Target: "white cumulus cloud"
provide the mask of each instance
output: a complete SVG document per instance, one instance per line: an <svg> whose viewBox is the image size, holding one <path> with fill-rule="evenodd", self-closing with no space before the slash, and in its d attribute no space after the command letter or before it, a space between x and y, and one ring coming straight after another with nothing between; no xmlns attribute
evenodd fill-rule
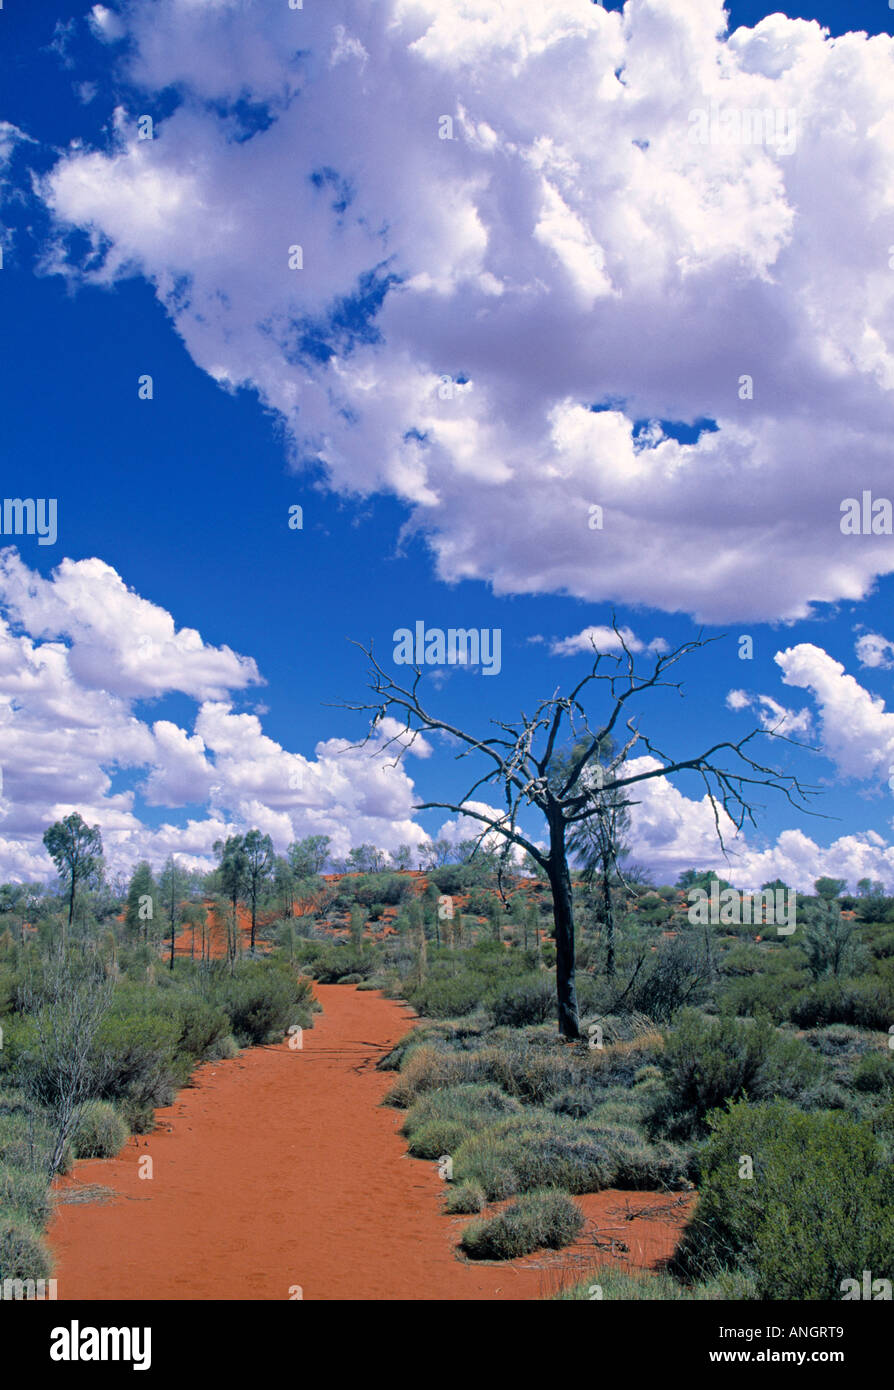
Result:
<svg viewBox="0 0 894 1390"><path fill-rule="evenodd" d="M45 267L100 283L138 272L151 282L195 361L228 389L246 385L283 418L297 458L317 457L337 489L396 493L430 541L441 577L487 579L498 593L552 591L693 612L705 620L798 618L818 602L860 598L894 563L887 538L840 534L840 500L867 487L886 495L894 411L894 277L887 261L894 238L894 38L853 33L831 40L818 23L776 15L728 34L721 0L629 0L620 14L583 0L462 0L331 0L299 9L234 0L133 0L119 18L131 42L109 54L128 83L108 146L65 152L40 187L58 227ZM796 151L775 143L690 139L714 111L795 113ZM149 140L137 139L136 118L161 91L180 98ZM683 443L654 422L715 422ZM75 264L66 251L71 228L87 232L93 253ZM107 8L94 6L91 23L108 38L118 29ZM590 529L591 506L603 507L603 529Z"/></svg>

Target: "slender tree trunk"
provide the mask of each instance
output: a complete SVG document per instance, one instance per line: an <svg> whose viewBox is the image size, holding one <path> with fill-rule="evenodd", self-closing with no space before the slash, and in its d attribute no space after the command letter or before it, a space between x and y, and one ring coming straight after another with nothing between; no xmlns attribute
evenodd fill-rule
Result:
<svg viewBox="0 0 894 1390"><path fill-rule="evenodd" d="M604 856L602 862L602 878L603 912L606 934L606 973L608 978L613 978L615 973L615 939L613 907L610 882L611 864L611 856Z"/></svg>
<svg viewBox="0 0 894 1390"><path fill-rule="evenodd" d="M251 955L254 956L255 952L256 920L256 893L253 889L251 897Z"/></svg>
<svg viewBox="0 0 894 1390"><path fill-rule="evenodd" d="M76 874L72 868L71 877L71 884L68 919L68 929L70 933L72 925L76 886ZM66 932L63 926L62 943L64 949L66 941Z"/></svg>
<svg viewBox="0 0 894 1390"><path fill-rule="evenodd" d="M579 1016L576 995L574 949L574 926L571 882L565 847L565 825L560 812L549 817L550 837L549 877L553 899L554 929L556 945L556 976L559 1032L566 1038L577 1040L580 1036Z"/></svg>
<svg viewBox="0 0 894 1390"><path fill-rule="evenodd" d="M176 882L173 857L172 860L171 889L170 912L170 920L171 942L170 950L169 969L173 972L174 968L175 928L175 906L176 896L175 892Z"/></svg>

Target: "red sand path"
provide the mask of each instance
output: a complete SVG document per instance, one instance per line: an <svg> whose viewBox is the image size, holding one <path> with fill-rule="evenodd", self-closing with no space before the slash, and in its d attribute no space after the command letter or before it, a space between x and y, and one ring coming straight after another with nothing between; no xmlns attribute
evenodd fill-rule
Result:
<svg viewBox="0 0 894 1390"><path fill-rule="evenodd" d="M288 1300L299 1285L305 1300L455 1300L536 1299L549 1295L572 1265L588 1272L606 1254L593 1246L593 1228L616 1231L630 1252L620 1263L650 1264L671 1250L683 1215L633 1221L621 1214L668 1200L648 1193L604 1193L579 1199L589 1219L584 1240L570 1253L535 1256L511 1265L473 1265L456 1257L456 1242L467 1219L443 1215L443 1185L434 1163L409 1159L400 1135L401 1113L379 1104L395 1075L376 1071L375 1062L412 1024L406 1007L374 993L343 986L315 985L323 1009L297 1051L284 1044L247 1050L237 1059L205 1064L171 1107L159 1110L154 1134L131 1138L116 1160L82 1160L62 1186L99 1184L118 1194L108 1203L59 1203L49 1229L60 1299ZM147 1154L153 1158L154 1178L138 1178L138 1159Z"/></svg>

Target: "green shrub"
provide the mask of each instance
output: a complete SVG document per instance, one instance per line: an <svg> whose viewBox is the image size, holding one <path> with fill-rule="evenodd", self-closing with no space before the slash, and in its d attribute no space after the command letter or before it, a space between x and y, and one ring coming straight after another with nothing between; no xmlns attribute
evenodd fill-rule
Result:
<svg viewBox="0 0 894 1390"><path fill-rule="evenodd" d="M125 1096L117 1102L117 1108L130 1133L140 1135L150 1134L154 1131L156 1124L155 1109L150 1105L141 1105Z"/></svg>
<svg viewBox="0 0 894 1390"><path fill-rule="evenodd" d="M468 1128L460 1121L439 1117L433 1119L417 1128L408 1142L408 1151L411 1156L423 1159L437 1159L456 1150L467 1136Z"/></svg>
<svg viewBox="0 0 894 1390"><path fill-rule="evenodd" d="M494 1217L474 1221L464 1230L460 1243L464 1252L473 1259L513 1259L540 1249L559 1249L572 1243L580 1233L584 1225L583 1213L567 1194L557 1191L529 1192Z"/></svg>
<svg viewBox="0 0 894 1390"><path fill-rule="evenodd" d="M223 1008L213 1006L204 1000L193 995L185 995L175 1000L174 1015L181 1029L176 1046L178 1052L187 1053L195 1062L213 1056L222 1039L230 1033L229 1019Z"/></svg>
<svg viewBox="0 0 894 1390"><path fill-rule="evenodd" d="M556 1039L552 1032L514 1029L472 1035L473 1022L460 1050L448 1051L441 1039L436 1046L428 1032L404 1042L380 1064L389 1069L399 1062L402 1073L386 1102L401 1107L411 1106L420 1094L442 1087L466 1083L491 1083L524 1102L547 1105L553 1097L572 1091L589 1100L588 1109L604 1096L606 1091L632 1085L636 1072L661 1054L662 1040L657 1033L642 1035L626 1043L613 1044L601 1050L584 1047L570 1048Z"/></svg>
<svg viewBox="0 0 894 1390"><path fill-rule="evenodd" d="M7 1279L44 1279L50 1276L52 1267L49 1252L35 1226L19 1213L0 1210L0 1281Z"/></svg>
<svg viewBox="0 0 894 1390"><path fill-rule="evenodd" d="M668 1274L664 1273L653 1274L643 1270L619 1270L603 1265L595 1269L581 1281L561 1290L554 1298L559 1301L632 1300L666 1301L687 1301L693 1298L692 1294Z"/></svg>
<svg viewBox="0 0 894 1390"><path fill-rule="evenodd" d="M868 1123L853 1121L837 1113L805 1114L783 1100L755 1106L740 1100L712 1122L712 1133L700 1161L699 1203L675 1258L676 1269L685 1277L707 1278L726 1269L739 1269L753 1277L759 1299L841 1299L841 1280L860 1277L864 1269L887 1272L894 1247L894 1178ZM745 1156L753 1162L753 1179L740 1176Z"/></svg>
<svg viewBox="0 0 894 1390"><path fill-rule="evenodd" d="M268 963L250 962L238 967L235 975L227 979L219 988L220 1002L229 1018L231 1030L240 1046L248 1046L282 1038L290 1025L310 1026L312 990L309 980L295 976L287 970L274 969Z"/></svg>
<svg viewBox="0 0 894 1390"><path fill-rule="evenodd" d="M445 1210L447 1214L471 1215L480 1212L486 1204L485 1194L478 1184L470 1182L464 1182L452 1185L448 1188L445 1203Z"/></svg>
<svg viewBox="0 0 894 1390"><path fill-rule="evenodd" d="M594 1108L593 1095L588 1091L583 1091L573 1088L564 1088L556 1094L550 1097L548 1104L553 1113L566 1115L576 1119L582 1119L590 1115Z"/></svg>
<svg viewBox="0 0 894 1390"><path fill-rule="evenodd" d="M669 1145L649 1145L636 1130L602 1126L531 1108L523 1113L494 1123L467 1138L454 1153L454 1178L478 1182L490 1200L499 1200L518 1193L553 1186L578 1195L624 1184L630 1187L683 1186L687 1180L688 1154Z"/></svg>
<svg viewBox="0 0 894 1390"><path fill-rule="evenodd" d="M356 972L352 972L344 975L339 978L337 983L343 985L348 985L359 984L363 982L363 976Z"/></svg>
<svg viewBox="0 0 894 1390"><path fill-rule="evenodd" d="M207 1055L207 1060L215 1061L222 1060L232 1060L240 1055L240 1048L235 1038L231 1033L227 1033L217 1040Z"/></svg>
<svg viewBox="0 0 894 1390"><path fill-rule="evenodd" d="M43 1229L48 1221L51 1207L48 1183L46 1173L0 1162L0 1212L19 1213L36 1228Z"/></svg>
<svg viewBox="0 0 894 1390"><path fill-rule="evenodd" d="M355 974L365 980L374 970L374 958L368 949L349 945L326 945L320 948L311 958L307 959L303 967L307 974L321 983L333 984L338 982L347 974Z"/></svg>
<svg viewBox="0 0 894 1390"><path fill-rule="evenodd" d="M38 1171L43 1174L48 1171L55 1144L55 1135L49 1119L44 1112L25 1108L0 1113L0 1162L23 1169ZM72 1169L73 1157L70 1145L66 1144L59 1172L66 1173Z"/></svg>
<svg viewBox="0 0 894 1390"><path fill-rule="evenodd" d="M678 1138L706 1132L709 1111L745 1094L756 1101L773 1096L796 1099L819 1080L823 1070L820 1060L800 1039L784 1037L766 1020L751 1022L731 1018L705 1019L693 1010L684 1010L668 1034L659 1063L665 1079L665 1092L656 1098L646 1119L650 1128Z"/></svg>
<svg viewBox="0 0 894 1390"><path fill-rule="evenodd" d="M428 880L436 886L440 894L454 895L462 892L468 886L470 879L474 876L466 865L446 865L429 872Z"/></svg>
<svg viewBox="0 0 894 1390"><path fill-rule="evenodd" d="M407 994L408 1000L419 1013L430 1018L457 1018L471 1013L481 1002L487 983L477 974L466 973L458 976L431 977Z"/></svg>
<svg viewBox="0 0 894 1390"><path fill-rule="evenodd" d="M668 1022L683 1006L700 1003L707 998L709 973L703 950L684 937L669 941L661 941L646 970L638 974L625 999L626 1006L660 1022Z"/></svg>
<svg viewBox="0 0 894 1390"><path fill-rule="evenodd" d="M789 1017L792 999L810 978L805 971L790 970L768 974L759 973L731 980L723 987L719 1002L721 1013L753 1017L759 1012L767 1013L777 1024Z"/></svg>
<svg viewBox="0 0 894 1390"><path fill-rule="evenodd" d="M806 1033L804 1040L822 1056L835 1062L842 1061L854 1061L871 1049L874 1044L871 1035L864 1031L847 1025L835 1024Z"/></svg>
<svg viewBox="0 0 894 1390"><path fill-rule="evenodd" d="M113 1105L102 1101L91 1101L83 1108L70 1138L77 1158L111 1158L118 1154L126 1142L129 1131L125 1122Z"/></svg>
<svg viewBox="0 0 894 1390"><path fill-rule="evenodd" d="M675 1190L689 1185L688 1173L693 1163L689 1150L665 1141L650 1142L633 1131L628 1131L629 1137L623 1141L619 1138L613 1145L616 1167L613 1186L636 1190Z"/></svg>
<svg viewBox="0 0 894 1390"><path fill-rule="evenodd" d="M408 1112L401 1132L409 1138L408 1150L413 1157L435 1159L454 1152L470 1133L477 1132L498 1118L521 1111L521 1106L494 1086L462 1085L438 1090L423 1097Z"/></svg>
<svg viewBox="0 0 894 1390"><path fill-rule="evenodd" d="M857 1091L871 1093L880 1093L894 1090L894 1053L885 1048L885 1051L870 1052L863 1056L852 1073L852 1085Z"/></svg>
<svg viewBox="0 0 894 1390"><path fill-rule="evenodd" d="M886 1032L894 1015L894 988L885 981L874 977L865 977L860 979L840 981L833 979L823 980L796 998L792 1005L789 1016L798 1026L808 1028L825 1026L838 1023Z"/></svg>
<svg viewBox="0 0 894 1390"><path fill-rule="evenodd" d="M456 1121L470 1130L480 1128L496 1119L521 1112L522 1106L493 1085L465 1084L445 1088L426 1094L416 1102L408 1112L401 1131L405 1136L410 1136L437 1119Z"/></svg>
<svg viewBox="0 0 894 1390"><path fill-rule="evenodd" d="M520 1027L533 1024L542 1024L556 1016L555 980L548 974L540 972L509 984L494 999L492 1007L495 1024L501 1026Z"/></svg>
<svg viewBox="0 0 894 1390"><path fill-rule="evenodd" d="M186 1079L182 1068L177 1067L177 1047L181 1029L176 1019L148 1013L124 1013L113 1010L101 1023L93 1049L91 1089L97 1098L115 1101L125 1101L137 1110L167 1105L172 1102L179 1083Z"/></svg>

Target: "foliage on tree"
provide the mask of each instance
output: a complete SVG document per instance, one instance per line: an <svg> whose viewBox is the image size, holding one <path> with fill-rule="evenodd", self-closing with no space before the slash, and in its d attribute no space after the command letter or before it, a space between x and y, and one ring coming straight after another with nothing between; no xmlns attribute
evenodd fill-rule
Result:
<svg viewBox="0 0 894 1390"><path fill-rule="evenodd" d="M43 842L55 865L60 877L69 887L68 926L70 930L74 912L75 902L78 885L86 887L99 881L103 870L102 854L103 850L101 833L99 826L88 827L78 812L73 812L67 817L55 823L44 832Z"/></svg>

